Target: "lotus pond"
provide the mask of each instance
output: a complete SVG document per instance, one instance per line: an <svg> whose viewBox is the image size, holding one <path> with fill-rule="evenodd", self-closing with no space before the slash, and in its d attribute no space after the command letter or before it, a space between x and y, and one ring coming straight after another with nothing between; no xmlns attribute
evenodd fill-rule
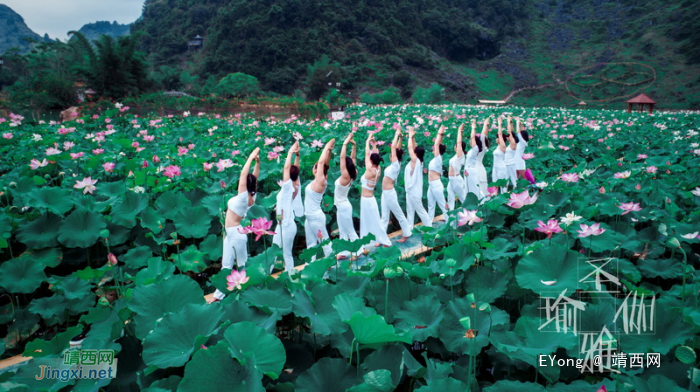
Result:
<svg viewBox="0 0 700 392"><path fill-rule="evenodd" d="M700 317L698 273L700 246L700 112L634 113L554 108L491 108L450 105L428 106L350 107L344 120L226 118L193 113L159 118L140 118L119 107L63 124L30 123L17 116L0 120L0 353L4 359L20 355L33 358L0 375L0 390L15 391L421 391L671 391L698 390L700 375L698 360ZM281 267L282 253L269 236L249 237L248 281L230 291L220 266L225 205L236 189L240 169L252 148L262 148L257 201L246 219L273 218L284 155L296 139L301 143L301 181L305 186L323 144L331 138L341 140L354 127L359 146L373 132L388 163L390 143L395 127L417 126L417 144L428 147L440 124L447 127L448 158L459 124L508 112L523 118L532 136L527 163L537 180L536 188L525 183L513 194L492 195L482 203L471 197L448 217L452 222L469 215L469 224L415 229L431 251L404 259L398 246L376 250L367 264L321 257L320 248L305 250L301 226L294 251L296 264L309 263L303 270L273 279L269 267ZM82 350L113 350L118 363L115 379L36 379L41 367L55 362L86 327ZM337 143L322 208L327 212L329 231L335 229L332 181L339 175ZM222 302L207 305L204 296L217 288L229 294ZM335 252L358 249L364 242L331 241ZM360 216L358 187L350 192L356 219ZM403 206L402 185L396 187ZM484 162L490 172L490 152Z"/></svg>

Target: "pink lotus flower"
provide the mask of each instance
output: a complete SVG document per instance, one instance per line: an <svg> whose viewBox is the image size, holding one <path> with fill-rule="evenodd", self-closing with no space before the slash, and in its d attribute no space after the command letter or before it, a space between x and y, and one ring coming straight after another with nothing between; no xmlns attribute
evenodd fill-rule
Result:
<svg viewBox="0 0 700 392"><path fill-rule="evenodd" d="M647 173L655 174L657 172L658 168L654 166L648 166L650 167L646 167L646 169L645 169Z"/></svg>
<svg viewBox="0 0 700 392"><path fill-rule="evenodd" d="M424 132L424 136L426 137L430 137L430 132L426 132L428 131Z"/></svg>
<svg viewBox="0 0 700 392"><path fill-rule="evenodd" d="M269 151L267 156L268 160L272 160L276 159L280 156L279 153L273 151Z"/></svg>
<svg viewBox="0 0 700 392"><path fill-rule="evenodd" d="M600 228L600 224L595 222L592 226L588 226L584 224L580 224L580 226L581 230L577 230L578 234L579 233L578 237L587 237L591 235L596 236L601 234L606 231L606 229Z"/></svg>
<svg viewBox="0 0 700 392"><path fill-rule="evenodd" d="M623 203L618 207L624 211L621 215L624 215L630 212L637 211L639 211L643 208L641 208L639 203L634 203L631 202L627 203Z"/></svg>
<svg viewBox="0 0 700 392"><path fill-rule="evenodd" d="M641 184L638 183L635 187L636 190L641 190Z"/></svg>
<svg viewBox="0 0 700 392"><path fill-rule="evenodd" d="M228 159L221 159L214 165L216 165L218 169L217 172L220 172L226 169L227 168L233 167L233 163L232 160Z"/></svg>
<svg viewBox="0 0 700 392"><path fill-rule="evenodd" d="M107 162L102 165L105 171L109 173L113 172L113 171L115 167L115 163L109 162Z"/></svg>
<svg viewBox="0 0 700 392"><path fill-rule="evenodd" d="M614 174L614 178L619 179L625 179L630 177L631 173L631 171L625 171L623 172L618 172Z"/></svg>
<svg viewBox="0 0 700 392"><path fill-rule="evenodd" d="M220 182L220 187L223 189L225 189L227 185L226 184L222 179Z"/></svg>
<svg viewBox="0 0 700 392"><path fill-rule="evenodd" d="M13 134L8 132L9 133L3 133L3 135L2 135L4 139L8 139L8 140L13 138Z"/></svg>
<svg viewBox="0 0 700 392"><path fill-rule="evenodd" d="M532 153L526 153L522 155L522 159L524 160L528 160L534 158L534 154Z"/></svg>
<svg viewBox="0 0 700 392"><path fill-rule="evenodd" d="M646 159L648 156L645 154L638 154L637 159L639 160Z"/></svg>
<svg viewBox="0 0 700 392"><path fill-rule="evenodd" d="M231 156L234 157L242 152L239 150L235 150L231 152Z"/></svg>
<svg viewBox="0 0 700 392"><path fill-rule="evenodd" d="M527 191L522 191L524 192L518 194L514 193L511 193L510 198L506 205L513 208L519 209L526 205L531 205L537 200L538 196L536 195L530 197Z"/></svg>
<svg viewBox="0 0 700 392"><path fill-rule="evenodd" d="M477 211L473 210L469 211L463 208L463 211L458 213L459 218L458 222L458 226L462 226L468 223L471 227L475 223L481 222L483 220L477 216Z"/></svg>
<svg viewBox="0 0 700 392"><path fill-rule="evenodd" d="M32 170L36 170L41 167L48 165L48 162L45 158L41 161L36 160L38 159L32 159L29 165Z"/></svg>
<svg viewBox="0 0 700 392"><path fill-rule="evenodd" d="M538 221L538 227L534 230L540 232L547 234L547 238L551 238L552 234L559 233L563 231L559 225L558 220L554 219L550 219L546 224L542 221Z"/></svg>
<svg viewBox="0 0 700 392"><path fill-rule="evenodd" d="M156 155L153 155L152 159L153 163L157 163L156 164L160 162L160 158Z"/></svg>
<svg viewBox="0 0 700 392"><path fill-rule="evenodd" d="M568 182L578 182L579 178L578 174L576 173L565 173L560 176L560 177L563 181Z"/></svg>
<svg viewBox="0 0 700 392"><path fill-rule="evenodd" d="M265 138L264 140L264 144L265 146L275 143L275 139L273 138Z"/></svg>
<svg viewBox="0 0 700 392"><path fill-rule="evenodd" d="M98 148L99 149L93 149L92 152L94 155L99 155L103 153L104 151L104 149Z"/></svg>
<svg viewBox="0 0 700 392"><path fill-rule="evenodd" d="M84 154L84 152L80 152L76 153L70 153L71 159L75 160L76 159L81 158Z"/></svg>
<svg viewBox="0 0 700 392"><path fill-rule="evenodd" d="M236 288L240 290L242 289L242 285L246 283L250 279L246 275L245 271L243 269L242 271L232 270L231 274L227 278L227 288L230 292Z"/></svg>
<svg viewBox="0 0 700 392"><path fill-rule="evenodd" d="M596 392L607 392L607 390L605 386L606 385L602 385Z"/></svg>
<svg viewBox="0 0 700 392"><path fill-rule="evenodd" d="M303 139L302 135L298 132L294 132L293 134L293 138L296 140L301 140Z"/></svg>
<svg viewBox="0 0 700 392"><path fill-rule="evenodd" d="M147 168L149 165L147 160L143 160L142 164L142 168Z"/></svg>
<svg viewBox="0 0 700 392"><path fill-rule="evenodd" d="M54 147L48 147L45 152L46 156L49 156L61 154L61 150L58 149Z"/></svg>
<svg viewBox="0 0 700 392"><path fill-rule="evenodd" d="M319 229L317 233L317 238L320 240L324 239L323 238L323 234L321 230Z"/></svg>
<svg viewBox="0 0 700 392"><path fill-rule="evenodd" d="M74 188L79 189L83 189L83 193L85 194L90 193L91 195L95 189L96 191L96 187L94 185L99 181L97 180L92 180L91 177L87 177L82 180L83 181L78 181L74 186Z"/></svg>
<svg viewBox="0 0 700 392"><path fill-rule="evenodd" d="M189 151L190 150L186 147L184 147L180 146L179 148L178 146L178 156L181 156L187 154Z"/></svg>
<svg viewBox="0 0 700 392"><path fill-rule="evenodd" d="M244 234L252 233L256 235L256 241L263 235L273 235L277 233L269 231L270 227L272 226L272 222L262 216L261 218L253 219L250 226L244 227L238 229L239 233Z"/></svg>
<svg viewBox="0 0 700 392"><path fill-rule="evenodd" d="M109 253L107 258L108 264L113 265L117 265L118 261L117 257L112 253Z"/></svg>
<svg viewBox="0 0 700 392"><path fill-rule="evenodd" d="M498 187L489 187L487 188L488 196L494 196L498 194Z"/></svg>
<svg viewBox="0 0 700 392"><path fill-rule="evenodd" d="M143 137L144 141L149 142L150 142L154 141L155 137L154 135L146 135Z"/></svg>
<svg viewBox="0 0 700 392"><path fill-rule="evenodd" d="M203 167L204 171L209 171L214 165L215 164L204 162L203 163Z"/></svg>
<svg viewBox="0 0 700 392"><path fill-rule="evenodd" d="M166 167L164 171L164 175L172 179L174 176L178 176L181 175L180 167L175 165L171 165L167 167Z"/></svg>
<svg viewBox="0 0 700 392"><path fill-rule="evenodd" d="M320 148L324 147L324 145L322 141L318 140L314 140L311 145L311 147L316 147Z"/></svg>

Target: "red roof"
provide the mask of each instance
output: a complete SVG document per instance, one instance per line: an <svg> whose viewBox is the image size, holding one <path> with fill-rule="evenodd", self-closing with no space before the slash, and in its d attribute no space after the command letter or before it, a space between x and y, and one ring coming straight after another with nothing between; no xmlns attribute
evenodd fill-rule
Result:
<svg viewBox="0 0 700 392"><path fill-rule="evenodd" d="M655 104L656 102L645 94L641 93L641 94L627 101L627 103L638 104Z"/></svg>

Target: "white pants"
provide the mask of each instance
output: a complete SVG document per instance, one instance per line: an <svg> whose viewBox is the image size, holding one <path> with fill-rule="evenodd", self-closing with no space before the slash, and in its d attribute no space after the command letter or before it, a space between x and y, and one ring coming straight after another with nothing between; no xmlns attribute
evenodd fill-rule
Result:
<svg viewBox="0 0 700 392"><path fill-rule="evenodd" d="M429 181L428 198L428 216L431 221L435 218L436 208L436 204L438 204L442 212L445 216L445 219L447 219L447 208L444 191L444 186L439 178L433 181Z"/></svg>
<svg viewBox="0 0 700 392"><path fill-rule="evenodd" d="M498 167L494 166L492 172L492 182L495 182L502 179L509 179L506 166L502 166ZM507 192L507 186L505 187L501 187L501 193L503 193Z"/></svg>
<svg viewBox="0 0 700 392"><path fill-rule="evenodd" d="M323 212L307 215L306 214L305 228L305 232L307 249L315 246L328 239L329 237L326 226L326 216ZM332 254L332 246L329 244L322 247L326 258ZM321 233L321 238L319 238L319 230ZM311 261L315 261L315 257L313 257Z"/></svg>
<svg viewBox="0 0 700 392"><path fill-rule="evenodd" d="M245 266L248 257L247 244L247 235L239 233L238 230L242 226L239 225L225 228L226 234L223 243L222 269L233 269L234 259L239 269ZM220 300L225 298L225 294L217 289L214 295L215 298Z"/></svg>
<svg viewBox="0 0 700 392"><path fill-rule="evenodd" d="M273 237L273 243L282 248L284 261L285 271L291 271L294 267L294 262L292 253L295 237L297 233L297 225L293 221L285 224L278 224L275 230L275 234Z"/></svg>
<svg viewBox="0 0 700 392"><path fill-rule="evenodd" d="M479 181L478 177L478 173L475 167L470 167L466 168L467 175L466 180L466 193L473 193L477 196L479 200L483 199L485 194L484 192L485 190L480 189Z"/></svg>
<svg viewBox="0 0 700 392"><path fill-rule="evenodd" d="M363 238L370 233L375 236L375 242L383 245L390 246L391 242L388 237L380 218L378 205L374 196L368 197L363 196L361 199L360 235Z"/></svg>
<svg viewBox="0 0 700 392"><path fill-rule="evenodd" d="M432 221L429 217L428 213L425 209L422 203L422 194L413 194L407 190L406 195L406 212L407 222L410 227L414 227L415 217L416 212L424 226L428 227L432 227Z"/></svg>
<svg viewBox="0 0 700 392"><path fill-rule="evenodd" d="M459 176L450 176L447 189L447 193L448 197L447 200L448 206L450 210L454 210L455 206L455 197L459 198L460 204L465 202L466 194L466 190L465 181L463 177L458 175Z"/></svg>
<svg viewBox="0 0 700 392"><path fill-rule="evenodd" d="M488 189L488 178L486 170L483 164L477 162L476 169L479 187L481 192L483 196L487 196L489 194Z"/></svg>
<svg viewBox="0 0 700 392"><path fill-rule="evenodd" d="M514 164L512 165L508 165L506 166L507 172L507 177L512 185L514 190L517 186L517 176L516 165Z"/></svg>
<svg viewBox="0 0 700 392"><path fill-rule="evenodd" d="M337 221L339 232L339 238L343 240L351 241L355 241L359 238L355 230L352 215L353 211L353 207L349 201L346 201L336 204L337 210Z"/></svg>
<svg viewBox="0 0 700 392"><path fill-rule="evenodd" d="M391 212L397 219L401 228L403 237L410 237L412 234L411 228L398 202L398 198L396 190L392 188L391 190L382 190L381 201L381 216L382 226L385 232L387 231Z"/></svg>

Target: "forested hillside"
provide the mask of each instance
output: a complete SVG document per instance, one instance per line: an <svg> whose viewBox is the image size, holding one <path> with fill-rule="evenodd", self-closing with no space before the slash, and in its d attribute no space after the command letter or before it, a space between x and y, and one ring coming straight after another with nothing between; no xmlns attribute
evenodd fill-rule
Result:
<svg viewBox="0 0 700 392"><path fill-rule="evenodd" d="M129 34L131 24L120 24L116 22L99 21L84 25L78 31L90 40L97 40L102 35L107 35L115 38Z"/></svg>
<svg viewBox="0 0 700 392"><path fill-rule="evenodd" d="M693 1L584 0L575 2L559 0L476 1L434 0L385 1L271 0L232 1L222 0L147 0L142 17L131 30L143 32L142 46L155 70L164 74L185 71L200 76L202 83L213 74L218 79L231 72L242 72L257 77L265 90L288 94L302 88L313 99L323 92L311 92L313 64L327 54L329 60L324 69L335 70L327 82L340 82L347 92L379 91L394 85L408 98L416 88L435 82L446 88L446 96L458 100L472 101L477 98L502 99L512 91L525 88L511 100L537 104L557 103L574 104L585 99L591 104L616 101L615 97L642 89L672 107L700 106L699 72L695 63L700 57L700 3ZM578 69L600 63L635 63L586 70L597 80L600 72L613 74L618 83L566 82L567 78ZM198 34L205 38L202 50L188 52L187 42ZM527 88L552 84L546 88L531 90Z"/></svg>
<svg viewBox="0 0 700 392"><path fill-rule="evenodd" d="M1 54L12 48L17 48L22 53L28 51L31 45L29 41L42 42L51 40L47 37L42 37L30 29L25 23L23 18L10 8L3 4L0 4L0 54Z"/></svg>

